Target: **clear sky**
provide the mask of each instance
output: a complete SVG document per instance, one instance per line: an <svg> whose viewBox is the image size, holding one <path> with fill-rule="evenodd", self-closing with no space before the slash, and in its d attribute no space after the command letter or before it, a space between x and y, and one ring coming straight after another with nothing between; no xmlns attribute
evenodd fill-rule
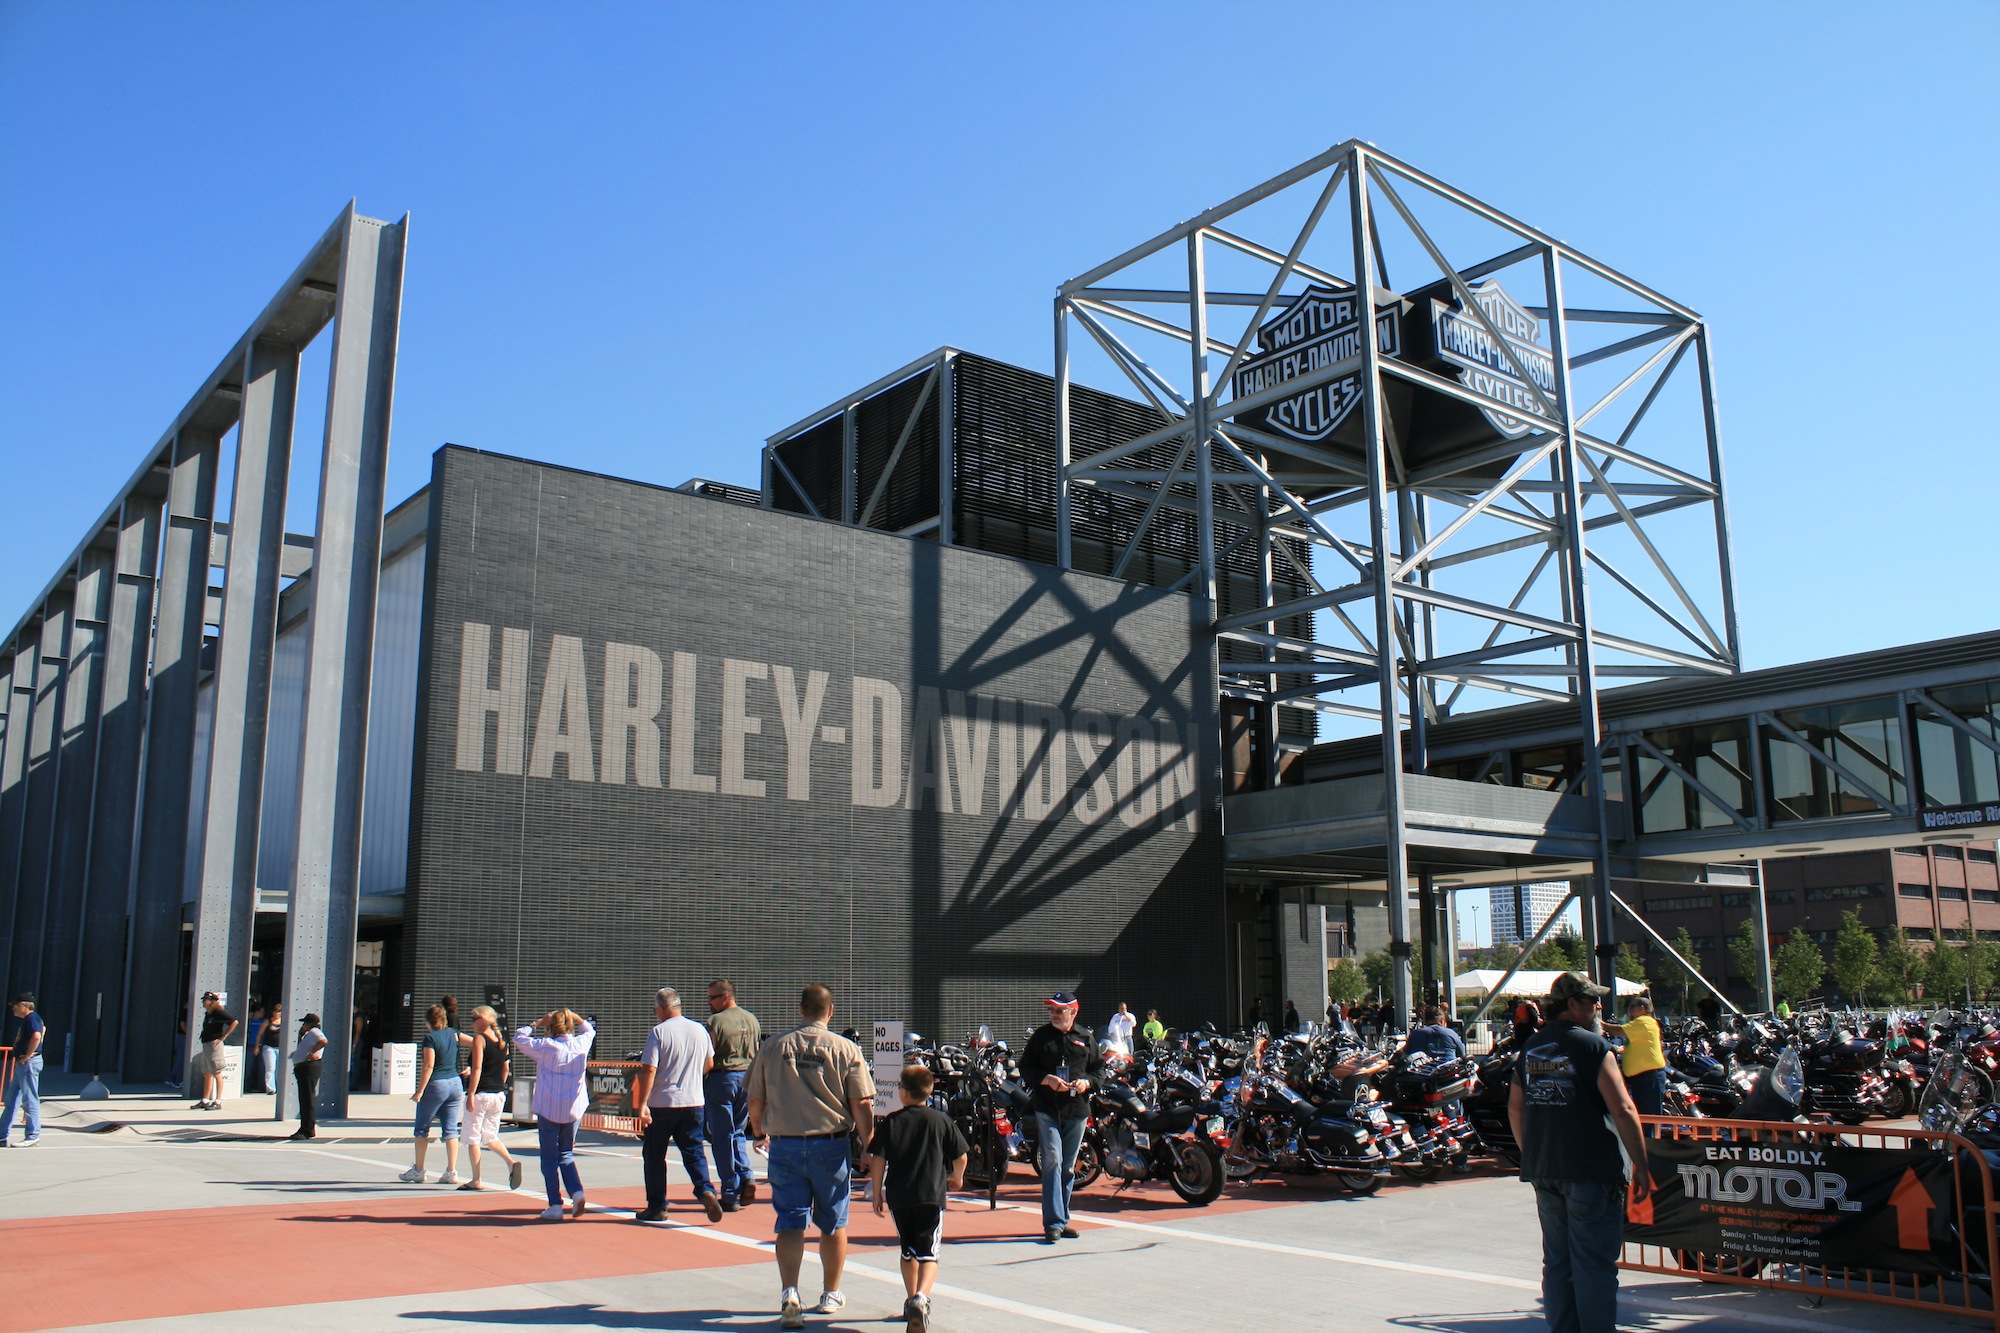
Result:
<svg viewBox="0 0 2000 1333"><path fill-rule="evenodd" d="M433 449L447 440L668 484L696 475L754 483L762 438L839 395L945 342L1046 370L1054 284L1336 142L1358 136L1555 234L1704 313L1714 329L1747 664L1752 667L1995 628L1995 218L2000 216L2000 5L1966 5L676 5L81 5L0 1L0 633L17 618L205 376L350 197L375 217L413 215L394 421L393 499L425 483ZM311 486L294 484L293 526L310 527ZM300 435L317 434L319 404L306 400Z"/></svg>

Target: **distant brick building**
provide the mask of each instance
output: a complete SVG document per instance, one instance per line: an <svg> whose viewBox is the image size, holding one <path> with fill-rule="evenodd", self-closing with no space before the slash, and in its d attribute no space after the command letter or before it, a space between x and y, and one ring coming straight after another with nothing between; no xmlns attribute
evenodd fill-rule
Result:
<svg viewBox="0 0 2000 1333"><path fill-rule="evenodd" d="M1763 862L1770 936L1774 946L1799 927L1829 951L1846 912L1851 909L1881 939L1899 924L1919 947L1932 942L1963 943L1975 938L2000 940L2000 873L1994 841L1910 846L1768 860ZM1754 997L1754 983L1740 975L1726 944L1753 910L1756 867L1712 867L1708 884L1620 882L1618 893L1669 941L1684 927L1693 940L1702 972L1740 1001ZM1631 939L1654 974L1663 975L1664 952L1625 922L1620 939Z"/></svg>

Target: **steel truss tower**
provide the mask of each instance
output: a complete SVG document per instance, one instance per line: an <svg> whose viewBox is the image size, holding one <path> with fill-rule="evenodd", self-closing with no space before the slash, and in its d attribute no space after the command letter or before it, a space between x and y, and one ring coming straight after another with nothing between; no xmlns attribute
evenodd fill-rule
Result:
<svg viewBox="0 0 2000 1333"><path fill-rule="evenodd" d="M1426 730L1445 715L1522 700L1574 702L1587 743L1555 759L1544 781L1593 799L1599 835L1585 924L1600 981L1613 974L1611 847L1620 830L1622 779L1604 748L1596 690L1601 679L1735 673L1740 661L1708 332L1699 314L1540 231L1359 141L1349 141L1061 285L1055 301L1060 564L1073 563L1072 499L1087 486L1145 501L1135 545L1164 508L1194 513L1199 557L1190 584L1213 631L1222 695L1250 702L1261 733L1265 783L1277 781L1279 708L1316 709L1324 732L1379 727L1383 772L1427 772ZM1067 389L1085 377L1131 386L1160 418L1149 435L1079 453ZM1385 873L1399 1012L1410 1010L1409 850L1402 790L1390 781ZM1217 562L1249 548L1261 573L1253 605L1218 585Z"/></svg>

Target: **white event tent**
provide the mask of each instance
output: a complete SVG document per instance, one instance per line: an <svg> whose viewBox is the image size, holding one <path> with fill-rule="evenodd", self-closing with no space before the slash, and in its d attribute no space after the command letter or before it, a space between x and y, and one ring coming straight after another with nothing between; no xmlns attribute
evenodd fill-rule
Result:
<svg viewBox="0 0 2000 1333"><path fill-rule="evenodd" d="M1549 994L1556 978L1563 974L1556 970L1523 970L1515 973L1501 993L1507 996L1543 999ZM1505 973L1500 969L1477 969L1456 974L1456 994L1485 996L1500 982ZM1647 993L1647 986L1619 977L1616 981L1616 995L1627 996Z"/></svg>

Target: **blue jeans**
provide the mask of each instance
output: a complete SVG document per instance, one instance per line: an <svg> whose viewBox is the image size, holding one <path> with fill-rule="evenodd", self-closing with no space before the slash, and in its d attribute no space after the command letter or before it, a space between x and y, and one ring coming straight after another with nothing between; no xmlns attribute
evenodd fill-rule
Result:
<svg viewBox="0 0 2000 1333"><path fill-rule="evenodd" d="M850 1136L842 1134L815 1138L772 1137L768 1152L768 1175L775 1215L774 1231L779 1235L789 1231L803 1232L809 1219L825 1235L847 1227L851 1189Z"/></svg>
<svg viewBox="0 0 2000 1333"><path fill-rule="evenodd" d="M747 1132L748 1100L744 1090L748 1071L717 1071L707 1075L704 1081L706 1138L712 1152L721 1194L725 1197L736 1197L754 1182Z"/></svg>
<svg viewBox="0 0 2000 1333"><path fill-rule="evenodd" d="M0 1121L0 1143L4 1143L10 1134L18 1111L24 1115L26 1141L37 1140L41 1132L39 1105L39 1078L44 1062L40 1053L25 1060L16 1060L14 1070L5 1090L4 1107L4 1121Z"/></svg>
<svg viewBox="0 0 2000 1333"><path fill-rule="evenodd" d="M1628 1090L1640 1114L1658 1116L1665 1115L1666 1070L1662 1068L1628 1077L1626 1081Z"/></svg>
<svg viewBox="0 0 2000 1333"><path fill-rule="evenodd" d="M417 1105L413 1132L416 1139L427 1139L433 1119L440 1120L442 1139L451 1140L459 1136L460 1122L465 1100L463 1081L458 1075L434 1077L427 1082Z"/></svg>
<svg viewBox="0 0 2000 1333"><path fill-rule="evenodd" d="M1536 1198L1543 1239L1543 1294L1545 1318L1552 1333L1615 1333L1617 1313L1617 1263L1623 1246L1624 1190L1592 1182L1535 1182Z"/></svg>
<svg viewBox="0 0 2000 1333"><path fill-rule="evenodd" d="M537 1119L539 1162L550 1207L561 1207L564 1200L560 1186L566 1186L571 1198L582 1195L583 1189L574 1154L576 1124L556 1122L539 1115Z"/></svg>
<svg viewBox="0 0 2000 1333"><path fill-rule="evenodd" d="M697 1198L713 1192L704 1155L702 1131L703 1107L662 1108L654 1107L642 1137L642 1169L648 1209L665 1209L667 1182L666 1155L670 1144L678 1147L683 1165L689 1176Z"/></svg>
<svg viewBox="0 0 2000 1333"><path fill-rule="evenodd" d="M1059 1119L1042 1112L1036 1112L1038 1163L1042 1195L1042 1216L1044 1228L1069 1226L1076 1164L1087 1122L1085 1118Z"/></svg>

